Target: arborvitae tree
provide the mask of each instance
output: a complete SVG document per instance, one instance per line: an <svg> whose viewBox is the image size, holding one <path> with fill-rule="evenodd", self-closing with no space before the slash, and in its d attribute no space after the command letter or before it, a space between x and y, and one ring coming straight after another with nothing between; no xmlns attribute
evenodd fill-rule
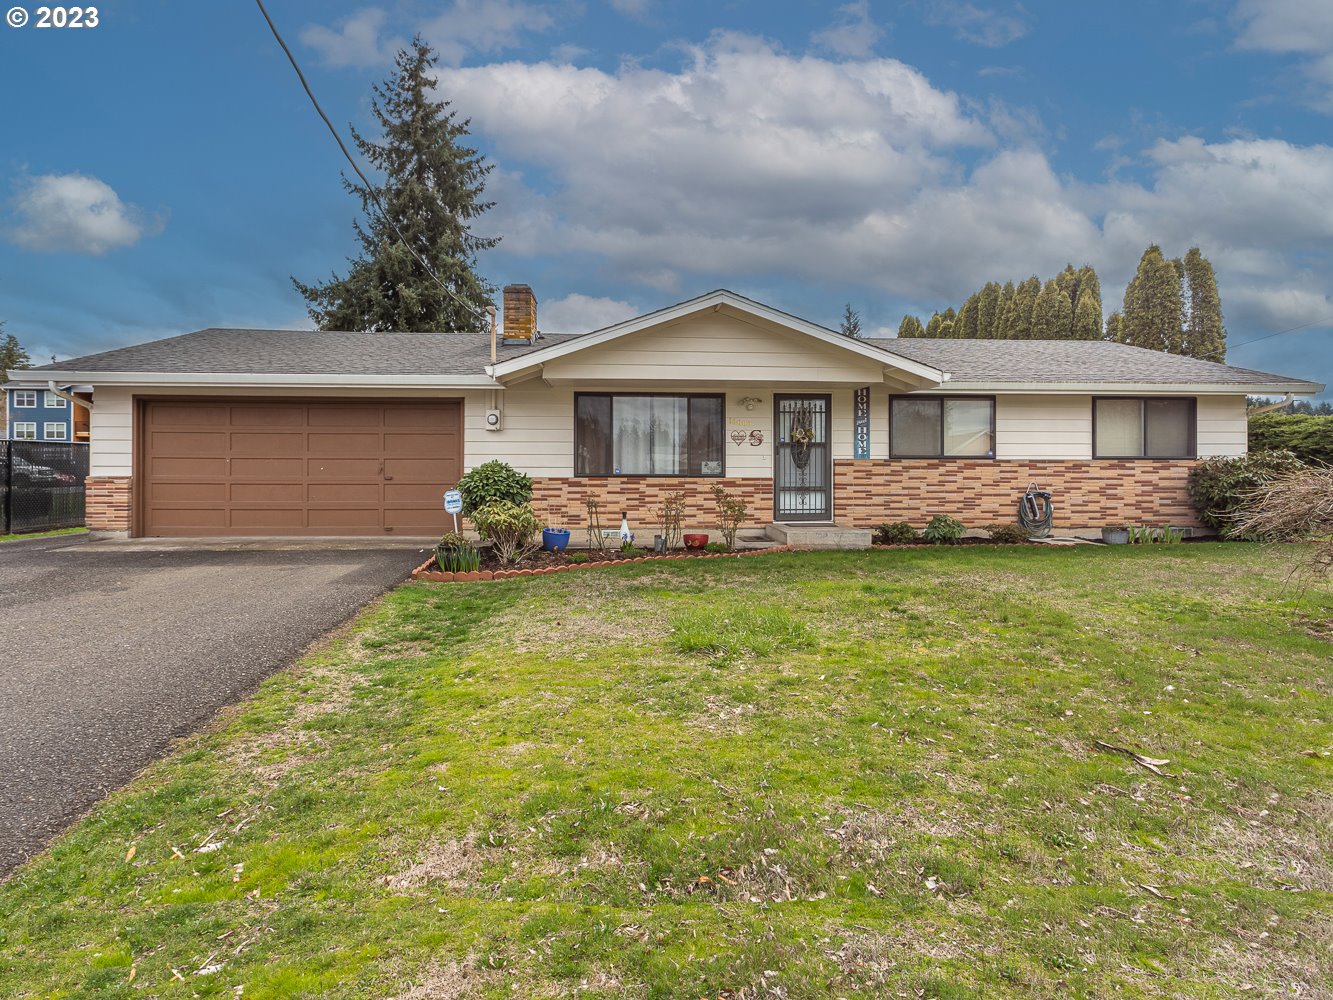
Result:
<svg viewBox="0 0 1333 1000"><path fill-rule="evenodd" d="M985 284L977 297L978 301L978 328L977 337L985 339L991 339L995 337L1001 298L1001 288L999 284L992 281Z"/></svg>
<svg viewBox="0 0 1333 1000"><path fill-rule="evenodd" d="M1090 295L1095 305L1099 320L1099 325L1103 307L1101 287L1099 278L1094 268L1090 265L1084 265L1078 272L1077 296L1070 298L1076 303L1085 295Z"/></svg>
<svg viewBox="0 0 1333 1000"><path fill-rule="evenodd" d="M955 325L955 336L961 339L979 339L979 294L974 294L964 304L960 310Z"/></svg>
<svg viewBox="0 0 1333 1000"><path fill-rule="evenodd" d="M31 360L27 352L20 344L16 336L9 334L0 338L0 383L7 381L6 371L10 370L27 368L31 366ZM0 320L0 333L3 332L4 323Z"/></svg>
<svg viewBox="0 0 1333 1000"><path fill-rule="evenodd" d="M1187 252L1183 262L1186 281L1186 296L1188 303L1187 325L1183 353L1196 358L1222 363L1226 359L1226 334L1215 276L1212 266L1196 246Z"/></svg>
<svg viewBox="0 0 1333 1000"><path fill-rule="evenodd" d="M1016 293L1013 281L1006 281L1000 292L996 310L996 315L991 336L995 339L1012 339L1009 330L1010 314Z"/></svg>
<svg viewBox="0 0 1333 1000"><path fill-rule="evenodd" d="M898 330L898 336L901 338L922 338L926 336L925 330L920 320L915 316L908 314L903 317Z"/></svg>
<svg viewBox="0 0 1333 1000"><path fill-rule="evenodd" d="M1031 334L1032 339L1069 339L1072 325L1073 309L1068 294L1056 280L1050 280L1043 288L1037 299L1033 315Z"/></svg>
<svg viewBox="0 0 1333 1000"><path fill-rule="evenodd" d="M1101 340L1103 327L1100 299L1093 290L1085 286L1080 295L1077 306L1075 307L1071 335L1075 340Z"/></svg>
<svg viewBox="0 0 1333 1000"><path fill-rule="evenodd" d="M851 307L851 303L846 303L839 330L843 335L853 338L860 338L862 334L862 327L859 313Z"/></svg>
<svg viewBox="0 0 1333 1000"><path fill-rule="evenodd" d="M384 177L373 191L410 246L467 306L439 286L375 208L370 189L344 178L344 186L360 199L367 224L353 223L361 249L346 277L332 276L328 282L312 285L292 281L307 302L311 318L324 330L414 331L478 330L494 289L475 272L477 254L495 246L500 240L474 235L470 225L494 204L483 200L484 180L492 167L478 151L464 144L471 123L450 110L451 101L434 99L436 53L418 37L395 58L395 72L381 85L375 85L372 111L383 131L382 142L372 142L353 129L352 138L363 157Z"/></svg>
<svg viewBox="0 0 1333 1000"><path fill-rule="evenodd" d="M1042 287L1039 277L1033 275L1018 285L1015 291L1007 324L1007 339L1032 339L1033 315Z"/></svg>
<svg viewBox="0 0 1333 1000"><path fill-rule="evenodd" d="M1178 269L1176 262L1166 259L1158 245L1154 244L1147 248L1141 258L1137 273L1127 287L1124 300L1124 342L1149 349L1181 354L1183 346L1181 276L1183 265Z"/></svg>
<svg viewBox="0 0 1333 1000"><path fill-rule="evenodd" d="M1106 340L1119 343L1124 343L1124 327L1122 314L1118 311L1114 311L1107 317L1104 336Z"/></svg>

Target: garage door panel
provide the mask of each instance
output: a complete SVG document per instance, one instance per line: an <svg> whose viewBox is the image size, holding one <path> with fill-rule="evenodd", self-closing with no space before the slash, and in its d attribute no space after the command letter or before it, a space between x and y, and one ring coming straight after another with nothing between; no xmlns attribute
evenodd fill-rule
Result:
<svg viewBox="0 0 1333 1000"><path fill-rule="evenodd" d="M300 405L286 404L233 404L230 409L230 425L234 427L304 427L306 420L306 408Z"/></svg>
<svg viewBox="0 0 1333 1000"><path fill-rule="evenodd" d="M399 403L362 400L226 400L149 402L144 406L142 480L135 489L142 500L141 530L147 535L313 535L438 534L448 527L440 500L443 491L455 486L462 471L461 402L453 401Z"/></svg>
<svg viewBox="0 0 1333 1000"><path fill-rule="evenodd" d="M303 479L304 459L299 456L289 458L234 458L230 460L230 473L232 479L243 479L264 481L281 480L298 480Z"/></svg>
<svg viewBox="0 0 1333 1000"><path fill-rule="evenodd" d="M253 483L232 481L227 499L234 503L257 503L302 504L305 500L305 485L301 482L279 483Z"/></svg>
<svg viewBox="0 0 1333 1000"><path fill-rule="evenodd" d="M384 437L384 455L389 456L413 457L435 455L447 456L455 453L458 449L458 436L445 433L418 432L414 433L398 432L385 432Z"/></svg>
<svg viewBox="0 0 1333 1000"><path fill-rule="evenodd" d="M379 433L311 431L308 436L307 448L310 454L336 457L351 454L379 454L381 439Z"/></svg>
<svg viewBox="0 0 1333 1000"><path fill-rule="evenodd" d="M230 436L230 448L233 459L245 456L283 457L302 457L307 451L304 432L246 432L233 432Z"/></svg>

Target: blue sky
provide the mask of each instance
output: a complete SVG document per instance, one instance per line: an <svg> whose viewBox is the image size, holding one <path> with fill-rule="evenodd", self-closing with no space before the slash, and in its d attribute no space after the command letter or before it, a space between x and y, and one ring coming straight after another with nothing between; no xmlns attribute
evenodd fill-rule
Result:
<svg viewBox="0 0 1333 1000"><path fill-rule="evenodd" d="M385 75L395 46L418 30L442 51L439 91L473 120L474 139L496 165L488 191L498 204L479 227L504 239L480 264L491 282L527 281L537 290L544 330L583 330L723 285L829 325L850 300L871 331L895 329L902 314L953 305L986 280L1051 274L1067 261L1098 267L1110 309L1148 241L1178 255L1197 243L1216 264L1232 345L1306 323L1306 329L1231 350L1230 362L1333 382L1333 50L1333 5L1323 0L1128 0L1082 5L942 0L848 3L628 0L467 0L354 3L268 2L335 123L367 126L369 85ZM252 4L105 2L96 29L0 28L0 77L7 99L0 156L0 316L41 361L210 326L308 326L289 275L311 280L344 267L356 207L340 186L341 160Z"/></svg>

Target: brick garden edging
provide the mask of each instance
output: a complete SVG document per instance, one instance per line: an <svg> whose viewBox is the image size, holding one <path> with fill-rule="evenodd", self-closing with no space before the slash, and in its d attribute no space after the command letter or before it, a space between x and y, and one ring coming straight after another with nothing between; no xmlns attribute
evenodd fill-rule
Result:
<svg viewBox="0 0 1333 1000"><path fill-rule="evenodd" d="M435 563L434 555L412 572L411 579L427 582L478 582L542 576L560 572L597 569L650 562L734 558L793 552L795 547L788 545L726 553L706 553L699 555L674 554L641 556L629 559L607 560L577 564L570 563L533 569L491 570L459 573L431 571L427 568Z"/></svg>

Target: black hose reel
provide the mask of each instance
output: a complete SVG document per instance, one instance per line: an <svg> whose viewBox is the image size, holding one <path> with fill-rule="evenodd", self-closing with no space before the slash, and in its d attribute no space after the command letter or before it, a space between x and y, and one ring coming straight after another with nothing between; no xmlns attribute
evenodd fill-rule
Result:
<svg viewBox="0 0 1333 1000"><path fill-rule="evenodd" d="M1032 537L1041 538L1049 536L1053 521L1053 507L1052 494L1048 491L1041 490L1037 483L1030 483L1018 504L1018 522Z"/></svg>

